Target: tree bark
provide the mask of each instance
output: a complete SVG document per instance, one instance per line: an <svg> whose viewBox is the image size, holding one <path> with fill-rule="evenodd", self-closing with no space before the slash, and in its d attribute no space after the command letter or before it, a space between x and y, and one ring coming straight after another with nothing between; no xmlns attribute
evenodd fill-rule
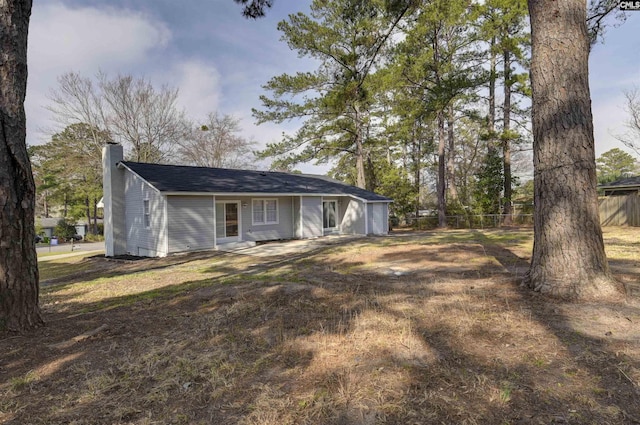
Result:
<svg viewBox="0 0 640 425"><path fill-rule="evenodd" d="M447 168L447 179L448 199L450 203L457 204L459 203L459 199L457 187L455 179L455 144L454 121L454 116L453 105L449 105L447 115L447 137L448 145Z"/></svg>
<svg viewBox="0 0 640 425"><path fill-rule="evenodd" d="M494 142L495 136L495 97L496 75L496 54L494 51L494 47L496 43L496 38L492 37L490 48L490 65L489 88L489 97L488 126L488 130L489 136L488 140L490 144Z"/></svg>
<svg viewBox="0 0 640 425"><path fill-rule="evenodd" d="M420 203L421 172L422 168L422 154L423 156L422 147L421 132L422 122L419 120L414 123L412 131L412 141L413 145L412 150L412 163L414 175L414 187L417 195L415 202L415 215L417 219L419 217Z"/></svg>
<svg viewBox="0 0 640 425"><path fill-rule="evenodd" d="M502 143L504 183L503 204L503 213L504 215L503 224L509 227L512 223L512 183L511 160L511 141L510 126L511 104L511 89L512 85L511 76L511 59L509 50L503 51L504 89L503 114L503 132Z"/></svg>
<svg viewBox="0 0 640 425"><path fill-rule="evenodd" d="M445 125L444 112L440 111L437 116L438 128L438 170L437 191L438 213L438 226L441 228L447 228L446 215L446 201L445 194L446 190L445 177L445 145L446 141L445 134Z"/></svg>
<svg viewBox="0 0 640 425"><path fill-rule="evenodd" d="M356 186L365 190L366 186L366 177L364 159L364 150L361 127L360 116L359 110L356 104L354 107L355 117L354 121L355 123L355 138L356 160Z"/></svg>
<svg viewBox="0 0 640 425"><path fill-rule="evenodd" d="M0 3L0 49L2 56L0 63L0 264L0 328L21 332L43 324L38 303L38 269L34 238L35 186L26 147L26 124L24 106L27 78L27 44L28 28L32 5L31 0L6 0Z"/></svg>
<svg viewBox="0 0 640 425"><path fill-rule="evenodd" d="M594 298L615 294L616 286L611 276L605 254L597 201L594 141L588 74L589 41L586 26L586 3L582 0L528 0L532 33L532 50L531 75L533 94L534 172L534 246L531 264L524 281L525 285L536 291L562 298Z"/></svg>
<svg viewBox="0 0 640 425"><path fill-rule="evenodd" d="M87 227L85 228L90 229L91 227L91 206L90 199L89 195L85 195L85 211L87 219Z"/></svg>
<svg viewBox="0 0 640 425"><path fill-rule="evenodd" d="M98 234L97 215L98 209L97 205L98 203L98 199L94 196L93 203L93 219L92 232L93 236Z"/></svg>

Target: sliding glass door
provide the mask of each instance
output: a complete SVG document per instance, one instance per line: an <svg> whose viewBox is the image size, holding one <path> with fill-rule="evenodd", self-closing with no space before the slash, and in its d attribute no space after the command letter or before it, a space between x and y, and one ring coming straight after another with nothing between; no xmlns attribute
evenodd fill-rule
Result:
<svg viewBox="0 0 640 425"><path fill-rule="evenodd" d="M217 243L234 242L240 240L240 202L236 201L220 201L216 203L216 233Z"/></svg>

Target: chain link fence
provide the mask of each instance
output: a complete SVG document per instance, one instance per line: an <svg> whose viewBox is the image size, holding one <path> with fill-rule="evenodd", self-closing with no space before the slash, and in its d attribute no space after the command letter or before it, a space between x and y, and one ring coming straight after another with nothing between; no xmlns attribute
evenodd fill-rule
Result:
<svg viewBox="0 0 640 425"><path fill-rule="evenodd" d="M497 228L505 225L508 216L503 214L488 214L484 215L472 214L467 215L450 215L446 216L447 224L448 228L461 229L478 229ZM428 216L413 217L405 219L407 226L417 230L423 230L434 229L438 227L438 215L430 215ZM511 221L510 226L533 226L533 214L518 214L511 216Z"/></svg>

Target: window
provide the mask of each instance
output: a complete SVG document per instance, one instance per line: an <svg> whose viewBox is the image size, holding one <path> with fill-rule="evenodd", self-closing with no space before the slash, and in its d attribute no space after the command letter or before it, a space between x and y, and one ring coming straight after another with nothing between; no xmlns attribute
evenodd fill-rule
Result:
<svg viewBox="0 0 640 425"><path fill-rule="evenodd" d="M323 229L335 229L337 226L337 201L323 201Z"/></svg>
<svg viewBox="0 0 640 425"><path fill-rule="evenodd" d="M150 202L147 198L143 202L143 210L144 222L145 228L150 228Z"/></svg>
<svg viewBox="0 0 640 425"><path fill-rule="evenodd" d="M252 199L252 220L254 225L261 224L278 224L278 204L277 199Z"/></svg>

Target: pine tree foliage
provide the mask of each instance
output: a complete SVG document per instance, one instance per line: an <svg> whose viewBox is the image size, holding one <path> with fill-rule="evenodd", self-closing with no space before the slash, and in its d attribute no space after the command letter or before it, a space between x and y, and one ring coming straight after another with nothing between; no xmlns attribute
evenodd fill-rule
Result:
<svg viewBox="0 0 640 425"><path fill-rule="evenodd" d="M298 13L279 23L278 27L290 48L297 51L300 56L315 59L319 67L313 72L300 72L293 75L285 74L272 78L263 88L272 93L272 97L262 96L263 110L253 110L258 123L270 121L278 123L288 120L302 120L301 128L293 136L285 136L282 141L271 143L260 153L260 157L275 157L274 166L278 168L287 168L297 163L312 161L323 163L346 156L356 165L356 185L367 188L365 166L372 141L370 137L372 123L371 116L374 87L370 83L370 76L380 66L383 57L382 52L408 6L393 15L389 13L384 1L378 0L365 2L357 0L315 0L311 6L311 16Z"/></svg>
<svg viewBox="0 0 640 425"><path fill-rule="evenodd" d="M598 180L599 183L609 183L624 177L630 177L640 172L640 166L634 157L618 148L614 148L604 153L596 159L596 168Z"/></svg>
<svg viewBox="0 0 640 425"><path fill-rule="evenodd" d="M30 153L36 179L36 191L38 195L38 203L44 216L49 216L49 208L53 205L62 206L62 212L63 217L70 216L77 219L84 216L89 224L93 221L92 231L97 232L96 215L96 205L102 195L102 168L101 151L104 144L112 141L110 134L103 130L98 130L85 123L68 125L62 132L54 134L48 143L30 148Z"/></svg>

